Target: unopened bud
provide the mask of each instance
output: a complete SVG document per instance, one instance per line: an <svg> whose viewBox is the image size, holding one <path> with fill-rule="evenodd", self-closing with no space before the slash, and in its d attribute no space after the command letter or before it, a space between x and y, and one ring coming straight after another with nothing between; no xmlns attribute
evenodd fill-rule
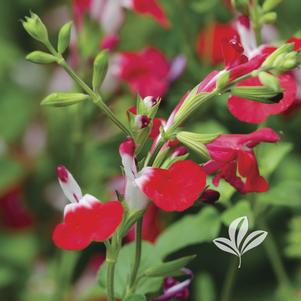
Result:
<svg viewBox="0 0 301 301"><path fill-rule="evenodd" d="M60 30L58 38L58 51L59 53L63 53L67 48L69 46L71 33L72 23L73 22L69 22L65 24L64 24Z"/></svg>
<svg viewBox="0 0 301 301"><path fill-rule="evenodd" d="M290 52L293 50L294 44L292 43L286 43L280 47L268 56L264 62L263 63L261 67L271 67L274 63L275 61L280 55L289 53Z"/></svg>
<svg viewBox="0 0 301 301"><path fill-rule="evenodd" d="M49 106L62 107L77 104L88 99L89 99L89 95L88 95L80 93L57 92L59 93L53 93L49 95L44 99L42 100L41 105L44 106Z"/></svg>
<svg viewBox="0 0 301 301"><path fill-rule="evenodd" d="M213 204L218 201L220 197L220 193L218 191L210 189L206 189L201 196L201 201L205 203L212 204Z"/></svg>
<svg viewBox="0 0 301 301"><path fill-rule="evenodd" d="M274 23L276 21L277 17L277 13L275 12L271 12L264 14L261 19L261 22L264 23Z"/></svg>
<svg viewBox="0 0 301 301"><path fill-rule="evenodd" d="M148 96L144 98L143 101L147 109L150 109L155 106L158 102L159 98L157 98L150 96Z"/></svg>
<svg viewBox="0 0 301 301"><path fill-rule="evenodd" d="M281 0L265 0L265 2L263 4L262 8L264 12L267 12L273 9L279 4L283 1Z"/></svg>
<svg viewBox="0 0 301 301"><path fill-rule="evenodd" d="M26 56L26 59L34 63L39 64L47 64L57 62L57 58L54 56L48 53L40 51L34 51L30 53Z"/></svg>
<svg viewBox="0 0 301 301"><path fill-rule="evenodd" d="M108 67L108 62L109 54L108 50L103 50L97 55L94 61L93 72L93 77L92 82L93 90L95 91L99 88L103 81L106 75Z"/></svg>
<svg viewBox="0 0 301 301"><path fill-rule="evenodd" d="M272 75L266 72L260 72L259 75L259 79L262 84L268 88L269 88L274 91L277 92L281 91L281 87L280 84L279 79Z"/></svg>
<svg viewBox="0 0 301 301"><path fill-rule="evenodd" d="M146 128L149 124L151 120L148 116L144 115L139 115L135 116L135 127L139 129L141 129Z"/></svg>
<svg viewBox="0 0 301 301"><path fill-rule="evenodd" d="M172 153L172 157L178 157L186 155L188 153L188 149L187 148L183 146L180 146L176 148Z"/></svg>
<svg viewBox="0 0 301 301"><path fill-rule="evenodd" d="M30 17L25 16L25 20L22 21L22 24L24 28L27 32L30 35L35 39L45 44L48 42L48 34L47 29L44 24L39 17L39 16L31 12L30 13Z"/></svg>

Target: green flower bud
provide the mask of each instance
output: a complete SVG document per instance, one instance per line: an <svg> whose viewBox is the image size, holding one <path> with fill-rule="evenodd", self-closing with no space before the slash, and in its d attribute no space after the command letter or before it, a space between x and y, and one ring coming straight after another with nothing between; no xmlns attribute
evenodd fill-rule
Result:
<svg viewBox="0 0 301 301"><path fill-rule="evenodd" d="M34 63L41 64L48 64L52 63L57 62L57 58L51 54L40 51L34 51L30 53L26 56L26 59Z"/></svg>
<svg viewBox="0 0 301 301"><path fill-rule="evenodd" d="M281 87L280 84L279 79L272 75L266 72L260 72L259 75L259 79L262 84L266 87L270 89L275 92L277 92L281 91Z"/></svg>
<svg viewBox="0 0 301 301"><path fill-rule="evenodd" d="M281 0L265 0L265 2L263 4L262 8L264 12L266 12L270 11L280 4L283 1Z"/></svg>
<svg viewBox="0 0 301 301"><path fill-rule="evenodd" d="M277 19L277 13L275 12L270 12L265 14L264 14L261 19L261 22L264 23L274 23Z"/></svg>
<svg viewBox="0 0 301 301"><path fill-rule="evenodd" d="M74 23L70 22L69 22L62 26L62 27L60 30L58 37L58 51L59 53L63 53L67 48L69 46L71 33L72 24Z"/></svg>
<svg viewBox="0 0 301 301"><path fill-rule="evenodd" d="M277 98L277 95L282 94L282 91L275 92L275 91L271 89L264 86L257 86L251 87L253 86L241 86L237 87L238 86L231 88L231 94L242 98L246 98L252 100L260 102L273 101Z"/></svg>
<svg viewBox="0 0 301 301"><path fill-rule="evenodd" d="M280 55L285 54L292 51L293 49L293 43L287 43L289 44L285 44L280 47L268 56L264 62L263 61L262 67L269 67L273 66L273 65L275 61Z"/></svg>
<svg viewBox="0 0 301 301"><path fill-rule="evenodd" d="M108 66L108 62L109 54L107 50L103 50L103 51L99 53L96 57L94 61L93 73L93 77L92 82L93 90L95 91L99 88L103 81L107 72Z"/></svg>
<svg viewBox="0 0 301 301"><path fill-rule="evenodd" d="M45 44L49 41L48 38L48 34L47 29L44 24L39 17L39 16L31 12L30 13L30 17L25 16L25 20L22 21L22 24L24 28L27 32L30 35L35 39Z"/></svg>
<svg viewBox="0 0 301 301"><path fill-rule="evenodd" d="M200 155L201 157L205 159L209 159L209 154L205 144L210 142L219 136L218 134L199 134L190 132L182 131L177 133L176 138L183 144Z"/></svg>
<svg viewBox="0 0 301 301"><path fill-rule="evenodd" d="M48 96L44 99L42 100L41 105L43 106L47 106L62 107L77 104L88 99L89 97L90 96L85 94L79 93L59 92L57 93L53 93Z"/></svg>

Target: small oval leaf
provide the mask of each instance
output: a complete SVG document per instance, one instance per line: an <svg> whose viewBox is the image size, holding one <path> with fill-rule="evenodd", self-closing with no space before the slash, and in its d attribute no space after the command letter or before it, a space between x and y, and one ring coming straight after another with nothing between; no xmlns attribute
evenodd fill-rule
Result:
<svg viewBox="0 0 301 301"><path fill-rule="evenodd" d="M237 242L236 244L238 250L239 248L239 247L243 239L247 233L248 229L248 221L247 217L244 217L240 225L240 226L237 236Z"/></svg>

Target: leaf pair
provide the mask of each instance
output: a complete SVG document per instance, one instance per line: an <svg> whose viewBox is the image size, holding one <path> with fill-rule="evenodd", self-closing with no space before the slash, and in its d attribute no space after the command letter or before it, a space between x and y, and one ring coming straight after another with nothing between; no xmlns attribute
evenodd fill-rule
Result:
<svg viewBox="0 0 301 301"><path fill-rule="evenodd" d="M241 259L242 255L261 244L265 239L268 233L266 231L258 230L251 233L247 235L249 223L248 225L248 218L245 216L236 219L230 224L228 232L229 238L220 237L215 239L213 242L218 248L226 252L234 255L239 258L239 263L238 268L242 267L241 266Z"/></svg>

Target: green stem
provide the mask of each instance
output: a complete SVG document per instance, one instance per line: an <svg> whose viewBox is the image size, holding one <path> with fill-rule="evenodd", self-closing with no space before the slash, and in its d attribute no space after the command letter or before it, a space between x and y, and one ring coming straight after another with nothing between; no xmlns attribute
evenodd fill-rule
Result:
<svg viewBox="0 0 301 301"><path fill-rule="evenodd" d="M66 62L62 55L55 50L53 46L49 43L48 42L47 46L49 50L53 55L57 57L58 61L58 63L69 75L78 85L78 86L90 96L92 100L111 120L113 122L128 136L132 136L132 134L130 130L119 120L111 110L103 101L100 95L94 92L76 73Z"/></svg>
<svg viewBox="0 0 301 301"><path fill-rule="evenodd" d="M269 233L267 238L264 244L264 247L271 265L273 269L278 282L280 286L284 286L288 288L292 287L290 280L287 274L283 263L280 255L278 251L276 243L272 234L264 218L261 218L261 219L258 224Z"/></svg>
<svg viewBox="0 0 301 301"><path fill-rule="evenodd" d="M113 261L107 261L107 272L106 277L107 295L107 300L110 301L115 301L114 290L114 282L115 266L115 262Z"/></svg>
<svg viewBox="0 0 301 301"><path fill-rule="evenodd" d="M220 300L223 301L229 301L231 300L232 290L235 282L237 266L237 260L236 258L232 258L232 260L228 268L226 276L222 290Z"/></svg>
<svg viewBox="0 0 301 301"><path fill-rule="evenodd" d="M143 220L143 216L137 220L136 229L135 244L136 242L135 256L134 265L131 274L130 279L128 292L133 292L135 288L139 268L141 260L142 246L142 232Z"/></svg>

